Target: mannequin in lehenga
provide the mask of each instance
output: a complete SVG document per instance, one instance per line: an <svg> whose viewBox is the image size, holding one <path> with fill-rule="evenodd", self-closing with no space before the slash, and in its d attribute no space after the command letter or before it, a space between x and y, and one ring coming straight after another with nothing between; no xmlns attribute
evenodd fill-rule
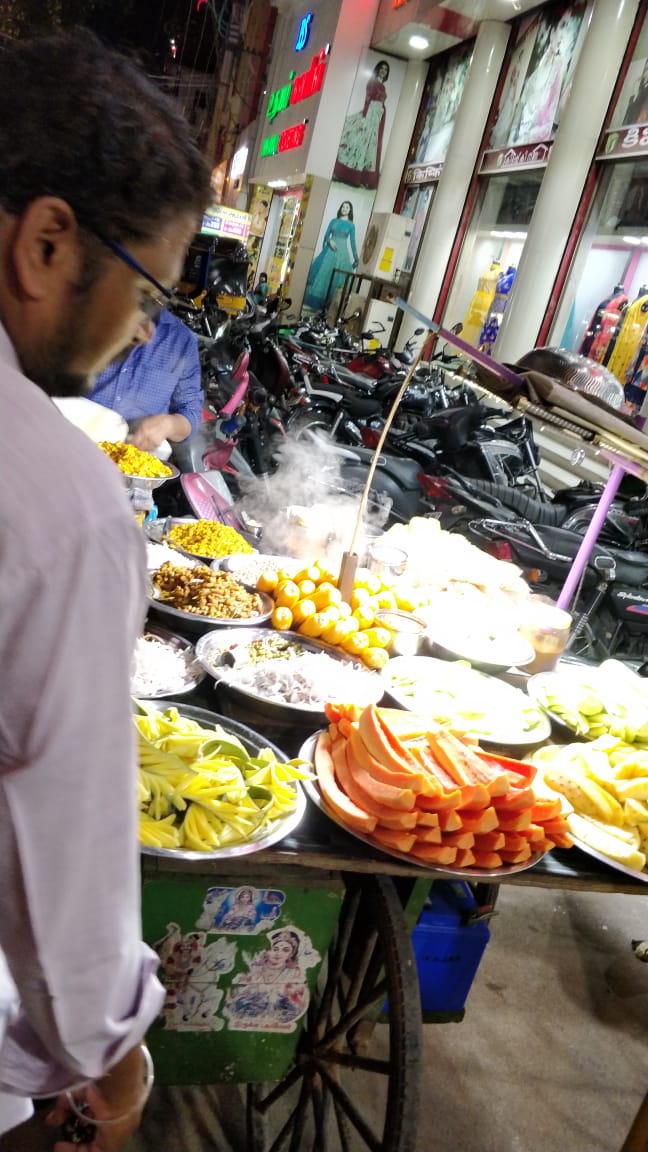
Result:
<svg viewBox="0 0 648 1152"><path fill-rule="evenodd" d="M366 87L365 100L362 110L346 117L333 174L333 178L353 186L373 189L377 188L380 171L382 144L386 112L386 84L390 71L388 62L382 59L375 67Z"/></svg>
<svg viewBox="0 0 648 1152"><path fill-rule="evenodd" d="M337 289L344 281L344 272L352 271L358 263L353 216L353 205L347 200L342 202L335 218L330 221L325 233L321 252L311 264L304 299L305 307L318 310L326 307Z"/></svg>

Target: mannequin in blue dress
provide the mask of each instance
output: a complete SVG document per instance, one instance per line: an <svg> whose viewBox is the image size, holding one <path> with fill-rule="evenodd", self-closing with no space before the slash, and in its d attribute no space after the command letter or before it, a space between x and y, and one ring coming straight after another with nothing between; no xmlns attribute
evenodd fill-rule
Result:
<svg viewBox="0 0 648 1152"><path fill-rule="evenodd" d="M335 218L330 221L325 233L321 252L311 264L304 299L305 306L311 309L318 310L325 308L344 279L342 273L354 270L358 263L353 215L353 205L347 200L342 202Z"/></svg>

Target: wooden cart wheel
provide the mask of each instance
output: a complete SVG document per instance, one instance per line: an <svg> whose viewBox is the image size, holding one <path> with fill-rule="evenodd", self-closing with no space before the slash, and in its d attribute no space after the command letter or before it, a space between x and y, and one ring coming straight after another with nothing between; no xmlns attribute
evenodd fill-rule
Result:
<svg viewBox="0 0 648 1152"><path fill-rule="evenodd" d="M422 1027L417 971L410 940L395 886L388 877L351 877L348 884L336 934L324 964L292 1069L277 1085L249 1085L247 1091L248 1148L253 1152L407 1152L414 1152L416 1143Z"/></svg>

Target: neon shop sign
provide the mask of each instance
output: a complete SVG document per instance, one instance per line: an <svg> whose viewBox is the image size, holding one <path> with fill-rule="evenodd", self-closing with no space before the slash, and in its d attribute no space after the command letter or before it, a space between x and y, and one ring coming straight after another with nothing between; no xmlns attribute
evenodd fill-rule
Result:
<svg viewBox="0 0 648 1152"><path fill-rule="evenodd" d="M267 119L272 122L278 114L287 108L309 98L320 91L324 80L327 57L331 47L328 45L312 58L310 69L297 76L294 71L290 71L288 83L281 88L271 93L266 114Z"/></svg>
<svg viewBox="0 0 648 1152"><path fill-rule="evenodd" d="M303 144L306 126L309 121L305 120L303 122L286 129L280 133L264 139L261 148L261 156L265 157L300 147Z"/></svg>

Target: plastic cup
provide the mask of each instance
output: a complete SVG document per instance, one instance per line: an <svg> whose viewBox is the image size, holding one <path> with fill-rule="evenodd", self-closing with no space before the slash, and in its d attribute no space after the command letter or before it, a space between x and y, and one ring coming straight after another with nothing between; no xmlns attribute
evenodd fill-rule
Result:
<svg viewBox="0 0 648 1152"><path fill-rule="evenodd" d="M404 550L380 543L368 545L368 568L385 583L393 582L400 576L404 574L407 566L408 556Z"/></svg>
<svg viewBox="0 0 648 1152"><path fill-rule="evenodd" d="M524 671L530 675L551 670L556 666L568 642L572 621L570 614L559 608L549 598L531 597L527 601L520 603L520 617L519 630L531 643L535 652L535 657L531 664L525 666Z"/></svg>

